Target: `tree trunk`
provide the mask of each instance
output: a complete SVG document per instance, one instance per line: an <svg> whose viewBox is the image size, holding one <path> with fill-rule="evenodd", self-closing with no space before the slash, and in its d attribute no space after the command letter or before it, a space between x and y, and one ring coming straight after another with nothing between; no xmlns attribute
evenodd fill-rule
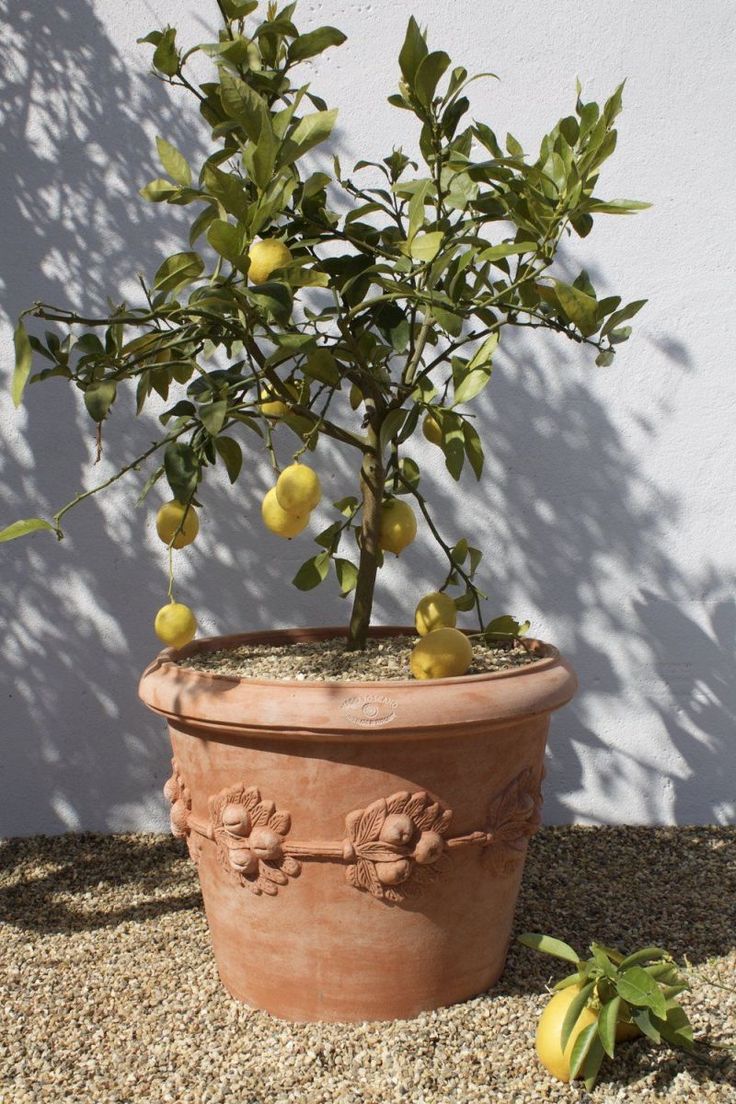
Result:
<svg viewBox="0 0 736 1104"><path fill-rule="evenodd" d="M371 426L368 431L370 447L365 455L361 471L361 488L363 500L361 532L361 546L357 580L347 641L347 650L363 650L366 644L372 609L376 577L378 566L380 521L385 480L385 473L377 434Z"/></svg>

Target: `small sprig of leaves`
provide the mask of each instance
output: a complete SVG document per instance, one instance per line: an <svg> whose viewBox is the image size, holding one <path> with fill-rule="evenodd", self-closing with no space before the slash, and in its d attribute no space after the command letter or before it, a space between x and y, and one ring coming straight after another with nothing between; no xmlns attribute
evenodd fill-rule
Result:
<svg viewBox="0 0 736 1104"><path fill-rule="evenodd" d="M556 983L554 992L576 985L579 991L571 1002L561 1026L560 1046L564 1050L581 1013L586 1006L597 1013L597 1020L583 1029L577 1037L570 1059L571 1079L581 1074L589 1091L595 1085L604 1056L615 1058L617 1024L633 1024L651 1041L658 1044L664 1042L689 1052L693 1051L693 1032L687 1014L678 1001L678 996L690 988L690 984L668 951L656 946L648 946L626 955L614 949L594 942L590 944L591 957L583 960L573 948L563 941L545 934L525 933L517 938L523 945L575 964L575 971Z"/></svg>

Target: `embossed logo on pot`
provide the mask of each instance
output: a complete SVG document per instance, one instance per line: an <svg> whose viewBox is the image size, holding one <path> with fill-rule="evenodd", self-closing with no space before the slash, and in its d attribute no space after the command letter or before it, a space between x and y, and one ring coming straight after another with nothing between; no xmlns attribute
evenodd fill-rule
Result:
<svg viewBox="0 0 736 1104"><path fill-rule="evenodd" d="M349 720L356 724L368 727L379 727L390 722L396 716L397 702L388 696L375 694L367 694L363 695L356 695L346 699L342 704L342 709Z"/></svg>

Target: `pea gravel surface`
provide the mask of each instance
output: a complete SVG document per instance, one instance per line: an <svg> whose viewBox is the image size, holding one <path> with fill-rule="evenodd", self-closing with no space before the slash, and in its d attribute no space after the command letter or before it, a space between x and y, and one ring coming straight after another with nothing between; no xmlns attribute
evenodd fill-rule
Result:
<svg viewBox="0 0 736 1104"><path fill-rule="evenodd" d="M201 652L180 660L179 665L197 670L231 676L282 680L312 681L358 681L403 680L412 678L409 663L411 651L420 638L408 635L368 641L365 651L346 652L344 637L317 641L307 641L284 645L242 645L232 648ZM488 643L473 639L473 662L466 673L470 675L528 665L539 659L519 643Z"/></svg>
<svg viewBox="0 0 736 1104"><path fill-rule="evenodd" d="M535 1022L546 1001L545 987L564 973L564 964L513 944L506 972L495 989L471 1001L406 1021L355 1025L293 1025L233 1002L219 986L194 870L179 843L157 835L70 835L10 840L0 845L0 1101L5 1104L404 1104L534 1104L541 1102L736 1102L736 1066L731 1052L701 1045L700 1060L639 1040L625 1045L615 1068L606 1063L594 1091L553 1081L537 1064L533 1045ZM555 933L581 950L593 939L626 948L656 943L690 959L696 979L686 1001L697 1037L736 1044L736 995L709 982L736 987L736 828L544 828L531 844L515 928Z"/></svg>

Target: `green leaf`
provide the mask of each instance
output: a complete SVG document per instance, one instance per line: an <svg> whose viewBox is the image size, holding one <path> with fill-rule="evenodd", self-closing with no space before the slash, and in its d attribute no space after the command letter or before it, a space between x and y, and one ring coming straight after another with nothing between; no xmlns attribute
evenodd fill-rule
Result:
<svg viewBox="0 0 736 1104"><path fill-rule="evenodd" d="M156 143L160 160L164 169L174 181L185 187L191 185L192 174L189 166L183 155L171 144L161 137L156 137Z"/></svg>
<svg viewBox="0 0 736 1104"><path fill-rule="evenodd" d="M601 333L604 337L623 322L633 317L647 303L647 299L638 301L633 301L619 310L612 313L602 328Z"/></svg>
<svg viewBox="0 0 736 1104"><path fill-rule="evenodd" d="M566 315L585 337L590 336L598 329L597 302L594 298L577 288L560 281L555 281L555 289L557 298Z"/></svg>
<svg viewBox="0 0 736 1104"><path fill-rule="evenodd" d="M587 1090L591 1091L595 1084L604 1055L603 1047L597 1034L592 1040L585 1058L580 1070L582 1076Z"/></svg>
<svg viewBox="0 0 736 1104"><path fill-rule="evenodd" d="M191 445L181 442L171 442L166 448L164 455L164 467L167 480L175 498L182 502L187 502L196 489L199 475L199 463Z"/></svg>
<svg viewBox="0 0 736 1104"><path fill-rule="evenodd" d="M330 557L327 551L320 553L306 561L298 570L292 581L293 585L303 591L311 590L320 584L328 574Z"/></svg>
<svg viewBox="0 0 736 1104"><path fill-rule="evenodd" d="M442 231L434 231L429 233L419 234L415 236L408 246L408 250L410 255L413 259L425 262L432 261L439 251L444 235Z"/></svg>
<svg viewBox="0 0 736 1104"><path fill-rule="evenodd" d="M527 632L530 626L529 620L521 623L510 615L502 615L489 622L484 628L484 632L489 635L497 635L517 637L522 636ZM557 957L567 957L568 961L580 962L577 956L573 959L559 953ZM555 954L555 952L543 947L537 948L546 951L546 953ZM568 946L557 940L551 940L564 947ZM576 954L569 946L568 949L572 954ZM540 938L548 939L552 938L544 936Z"/></svg>
<svg viewBox="0 0 736 1104"><path fill-rule="evenodd" d="M492 373L492 356L498 344L499 338L498 332L494 332L486 339L469 362L461 380L455 387L454 402L455 406L469 401L482 391L489 381Z"/></svg>
<svg viewBox="0 0 736 1104"><path fill-rule="evenodd" d="M160 178L156 178L139 190L139 193L142 197L151 202L163 202L173 196L177 195L178 189L172 185L170 181Z"/></svg>
<svg viewBox="0 0 736 1104"><path fill-rule="evenodd" d="M668 1009L666 1020L655 1019L656 1024L663 1038L672 1045L689 1051L693 1050L693 1032L686 1011L674 1001Z"/></svg>
<svg viewBox="0 0 736 1104"><path fill-rule="evenodd" d="M0 530L0 542L4 542L12 540L40 530L47 530L53 532L58 532L54 525L42 519L36 518L17 521Z"/></svg>
<svg viewBox="0 0 736 1104"><path fill-rule="evenodd" d="M168 257L160 266L154 278L154 288L164 292L170 292L196 279L202 272L205 264L196 252L181 252Z"/></svg>
<svg viewBox="0 0 736 1104"><path fill-rule="evenodd" d="M199 416L202 423L212 437L216 437L223 427L227 416L227 402L223 399L200 406Z"/></svg>
<svg viewBox="0 0 736 1104"><path fill-rule="evenodd" d="M399 462L399 469L402 477L409 486L399 487L395 493L402 494L408 494L418 486L420 481L420 468L412 458L408 457L402 457Z"/></svg>
<svg viewBox="0 0 736 1104"><path fill-rule="evenodd" d="M333 387L340 386L340 375L334 355L327 348L319 347L312 352L303 368L304 375Z"/></svg>
<svg viewBox="0 0 736 1104"><path fill-rule="evenodd" d="M387 414L382 423L379 436L381 454L383 453L391 440L397 436L406 418L408 412L404 409L393 409Z"/></svg>
<svg viewBox="0 0 736 1104"><path fill-rule="evenodd" d="M644 1035L658 1045L661 1041L661 1035L649 1008L633 1008L631 1014L633 1022L637 1025Z"/></svg>
<svg viewBox="0 0 736 1104"><path fill-rule="evenodd" d="M334 126L338 114L337 109L331 109L310 114L302 118L282 148L282 155L278 161L282 167L291 164L309 150L328 138Z"/></svg>
<svg viewBox="0 0 736 1104"><path fill-rule="evenodd" d="M280 142L273 131L270 119L268 115L263 121L259 138L256 144L248 148L243 157L243 161L251 177L262 192L272 180L277 155L280 147Z"/></svg>
<svg viewBox="0 0 736 1104"><path fill-rule="evenodd" d="M622 199L616 199L605 201L592 198L583 204L583 210L589 213L602 213L618 215L625 215L641 210L649 209L653 204L641 201Z"/></svg>
<svg viewBox="0 0 736 1104"><path fill-rule="evenodd" d="M530 948L565 960L577 964L581 961L578 955L570 945L558 939L547 935L535 933L524 933L518 937L518 942ZM499 621L514 620L506 617L497 619L486 627L485 631L497 631L490 627Z"/></svg>
<svg viewBox="0 0 736 1104"><path fill-rule="evenodd" d="M587 1026L577 1035L570 1058L570 1077L572 1081L576 1077L597 1037L597 1030L595 1022ZM562 1046L566 1045L567 1038Z"/></svg>
<svg viewBox="0 0 736 1104"><path fill-rule="evenodd" d="M651 945L640 949L633 953L623 958L619 964L619 970L624 971L629 967L647 962L663 960L666 954L665 949Z"/></svg>
<svg viewBox="0 0 736 1104"><path fill-rule="evenodd" d="M167 27L161 36L153 54L153 66L166 76L173 76L178 72L179 60L175 42L176 32L175 28Z"/></svg>
<svg viewBox="0 0 736 1104"><path fill-rule="evenodd" d="M575 985L580 985L583 980L583 978L579 972L574 972L573 974L567 975L553 986L553 991L557 992Z"/></svg>
<svg viewBox="0 0 736 1104"><path fill-rule="evenodd" d="M347 36L335 27L329 26L324 26L306 34L301 35L290 43L288 51L288 58L290 62L301 61L315 56L332 46L338 46L345 42Z"/></svg>
<svg viewBox="0 0 736 1104"><path fill-rule="evenodd" d="M399 65L404 78L409 86L413 86L415 75L422 60L429 53L425 38L421 32L415 18L411 16L408 22L406 36L399 55Z"/></svg>
<svg viewBox="0 0 736 1104"><path fill-rule="evenodd" d="M32 365L32 348L23 322L19 320L14 333L15 365L11 385L11 397L16 408L20 405L25 387Z"/></svg>
<svg viewBox="0 0 736 1104"><path fill-rule="evenodd" d="M658 1016L664 1017L666 1013L666 1003L663 995L655 980L640 966L634 965L623 972L617 981L616 986L619 995L629 1003L638 1007L648 1007Z"/></svg>
<svg viewBox="0 0 736 1104"><path fill-rule="evenodd" d="M408 242L411 243L417 232L424 225L425 204L425 200L432 183L429 179L420 181L410 200L408 210L409 217L408 232Z"/></svg>
<svg viewBox="0 0 736 1104"><path fill-rule="evenodd" d="M604 349L597 354L595 362L597 366L608 367L615 361L615 350L611 349Z"/></svg>
<svg viewBox="0 0 736 1104"><path fill-rule="evenodd" d="M573 1030L594 989L595 982L589 982L575 995L569 1005L564 1018L562 1022L560 1034L560 1044L563 1051L567 1045Z"/></svg>
<svg viewBox="0 0 736 1104"><path fill-rule="evenodd" d="M231 484L235 483L241 471L243 460L243 454L240 444L233 438L218 436L215 441L215 448L223 461Z"/></svg>
<svg viewBox="0 0 736 1104"><path fill-rule="evenodd" d="M223 68L220 74L220 99L224 110L228 116L239 123L250 140L257 143L260 136L263 123L269 116L268 108L264 99L252 88L242 80Z"/></svg>
<svg viewBox="0 0 736 1104"><path fill-rule="evenodd" d="M84 400L86 408L90 416L99 425L107 416L116 396L116 382L111 380L95 381L88 385L84 392Z"/></svg>
<svg viewBox="0 0 736 1104"><path fill-rule="evenodd" d="M417 98L426 108L430 105L438 83L450 64L450 57L443 51L435 51L426 55L418 65L414 79L414 90Z"/></svg>
<svg viewBox="0 0 736 1104"><path fill-rule="evenodd" d="M287 322L290 316L293 305L292 295L288 287L275 281L270 281L245 290L246 297L261 309L267 311L277 321L283 323Z"/></svg>
<svg viewBox="0 0 736 1104"><path fill-rule="evenodd" d="M484 453L481 438L475 429L469 422L465 421L463 425L463 431L465 443L465 449L466 455L477 480L480 480L483 471L484 461Z"/></svg>
<svg viewBox="0 0 736 1104"><path fill-rule="evenodd" d="M221 3L227 17L231 21L243 19L257 9L258 5L258 0L221 0Z"/></svg>
<svg viewBox="0 0 736 1104"><path fill-rule="evenodd" d="M494 262L493 261L513 255L519 255L530 252L537 252L538 246L536 242L526 241L521 242L503 243L488 248L481 251L478 255L478 260Z"/></svg>
<svg viewBox="0 0 736 1104"><path fill-rule="evenodd" d="M598 1019L598 1034L604 1049L610 1058L614 1057L615 1050L616 1030L621 1002L621 998L617 995L610 1000L604 1003L601 1008Z"/></svg>
<svg viewBox="0 0 736 1104"><path fill-rule="evenodd" d="M226 221L221 219L214 219L208 227L206 236L209 243L217 253L237 267L245 264L244 243L243 230Z"/></svg>
<svg viewBox="0 0 736 1104"><path fill-rule="evenodd" d="M342 596L346 596L353 591L356 585L358 576L358 569L356 565L347 559L340 558L336 558L334 562L340 591Z"/></svg>

